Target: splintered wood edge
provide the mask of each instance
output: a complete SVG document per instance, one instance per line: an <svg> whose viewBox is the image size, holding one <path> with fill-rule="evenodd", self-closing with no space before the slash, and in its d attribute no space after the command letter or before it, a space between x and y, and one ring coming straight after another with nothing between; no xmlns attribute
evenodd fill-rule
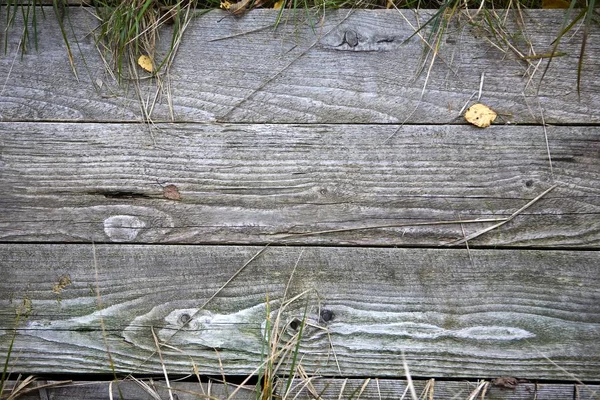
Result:
<svg viewBox="0 0 600 400"><path fill-rule="evenodd" d="M11 363L11 370L26 373L111 373L106 353L108 344L117 373L161 373L154 337L170 346L161 350L169 373L192 374L192 360L204 374L221 374L235 375L256 373L270 327L277 326L281 344L290 343L303 325L300 347L303 367L309 374L394 377L403 375L402 351L414 376L490 378L507 374L530 379L594 379L600 372L597 368L600 285L596 252L489 250L457 250L306 247L170 246L0 244L1 275L8 277L0 283L0 343L4 352L13 336L16 313L22 316L15 340L17 356ZM286 299L282 296L294 270Z"/></svg>

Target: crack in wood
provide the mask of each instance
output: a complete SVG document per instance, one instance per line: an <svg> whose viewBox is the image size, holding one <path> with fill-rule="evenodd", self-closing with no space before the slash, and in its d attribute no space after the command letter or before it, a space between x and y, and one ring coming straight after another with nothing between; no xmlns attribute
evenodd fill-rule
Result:
<svg viewBox="0 0 600 400"><path fill-rule="evenodd" d="M103 196L110 199L149 199L154 197L141 192L130 191L108 190L93 190L85 192L85 194L96 196Z"/></svg>

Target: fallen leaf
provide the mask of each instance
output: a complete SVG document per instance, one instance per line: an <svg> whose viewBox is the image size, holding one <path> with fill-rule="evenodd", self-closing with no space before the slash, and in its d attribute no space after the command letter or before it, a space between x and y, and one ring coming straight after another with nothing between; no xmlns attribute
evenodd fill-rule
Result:
<svg viewBox="0 0 600 400"><path fill-rule="evenodd" d="M153 71L153 66L152 61L150 57L145 55L143 55L138 58L138 65L142 68L148 72L152 73Z"/></svg>
<svg viewBox="0 0 600 400"><path fill-rule="evenodd" d="M499 387L508 389L512 389L514 390L519 382L516 378L512 377L504 376L505 377L500 377L492 380L492 385Z"/></svg>
<svg viewBox="0 0 600 400"><path fill-rule="evenodd" d="M542 8L545 9L565 9L569 8L570 4L570 2L563 0L542 0Z"/></svg>
<svg viewBox="0 0 600 400"><path fill-rule="evenodd" d="M170 200L181 200L181 196L178 190L177 186L170 184L172 185L168 185L163 188L163 197Z"/></svg>
<svg viewBox="0 0 600 400"><path fill-rule="evenodd" d="M63 290L72 283L72 282L69 275L64 275L59 278L58 282L53 285L53 287L52 291L57 294L60 294L62 290Z"/></svg>
<svg viewBox="0 0 600 400"><path fill-rule="evenodd" d="M475 104L465 111L464 117L467 121L476 126L483 128L490 126L492 122L496 119L497 115L493 110L486 106L482 104Z"/></svg>
<svg viewBox="0 0 600 400"><path fill-rule="evenodd" d="M278 0L280 1L276 1L273 7L273 9L277 10L281 9L285 1L286 0Z"/></svg>
<svg viewBox="0 0 600 400"><path fill-rule="evenodd" d="M251 0L242 0L236 3L232 3L227 0L221 0L220 8L224 9L228 11L232 14L236 16L240 16L244 14L249 9L248 6L251 5ZM251 7L257 7L261 6L264 0L255 0Z"/></svg>

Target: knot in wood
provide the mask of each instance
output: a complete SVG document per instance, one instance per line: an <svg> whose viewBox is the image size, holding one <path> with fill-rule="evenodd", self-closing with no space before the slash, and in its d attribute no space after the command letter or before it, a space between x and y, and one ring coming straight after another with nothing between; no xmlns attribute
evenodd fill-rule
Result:
<svg viewBox="0 0 600 400"><path fill-rule="evenodd" d="M357 32L353 30L347 30L344 35L344 43L348 44L351 47L355 47L357 46L359 42L359 38Z"/></svg>
<svg viewBox="0 0 600 400"><path fill-rule="evenodd" d="M190 315L186 313L183 313L179 318L180 323L185 327L191 320L192 319Z"/></svg>
<svg viewBox="0 0 600 400"><path fill-rule="evenodd" d="M332 311L327 309L323 309L320 313L320 318L322 322L326 323L333 320L335 316L335 315Z"/></svg>

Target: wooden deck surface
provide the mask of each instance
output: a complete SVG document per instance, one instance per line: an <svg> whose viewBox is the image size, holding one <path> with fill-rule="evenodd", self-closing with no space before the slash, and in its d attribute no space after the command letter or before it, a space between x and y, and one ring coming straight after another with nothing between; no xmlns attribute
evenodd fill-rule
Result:
<svg viewBox="0 0 600 400"><path fill-rule="evenodd" d="M399 398L406 385L403 356L424 398L468 398L484 378L487 399L597 399L600 377L600 96L600 40L588 40L580 95L575 88L581 32L567 39L541 82L545 61L518 56L548 53L564 14L560 11L525 11L521 22L513 11L505 15L513 43L500 49L484 29L464 23L450 28L433 69L422 58L423 44L409 25L426 20L431 12L416 17L413 11L327 11L325 20L307 21L305 15L288 16L275 30L276 10L256 10L239 19L216 10L192 20L169 77L162 77L165 91L157 98L155 79L142 79L137 95L132 81L119 86L108 74L91 34L96 22L86 8L70 8L77 77L71 71L65 47L52 11L38 24L38 50L19 54L19 34L8 35L8 53L0 58L0 358L4 360L13 344L9 365L12 380L19 374L74 376L89 381L111 373L162 376L162 363L173 376L193 375L195 365L202 376L244 376L256 373L264 357L264 338L275 328L284 344L302 333L298 348L303 369L317 380L295 382L290 389L301 398ZM107 398L108 383L36 388L30 398ZM481 130L465 123L458 111L474 102L483 80L481 101L500 113L495 125ZM524 379L513 390L492 385L492 379L505 375ZM149 395L133 381L121 382L131 399ZM200 387L180 381L179 399L195 397ZM216 396L226 397L227 387L215 383ZM157 356L156 341L167 344ZM149 116L154 124L139 123Z"/></svg>

